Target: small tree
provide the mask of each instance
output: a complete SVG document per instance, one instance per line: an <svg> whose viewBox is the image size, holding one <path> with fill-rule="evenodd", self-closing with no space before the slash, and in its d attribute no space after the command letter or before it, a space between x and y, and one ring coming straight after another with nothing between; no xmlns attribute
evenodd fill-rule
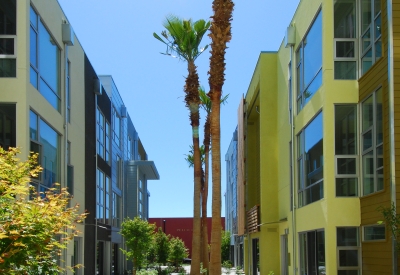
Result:
<svg viewBox="0 0 400 275"><path fill-rule="evenodd" d="M82 221L87 213L79 214L79 205L68 208L70 198L69 194L65 188L51 188L46 192L37 194L29 185L30 179L37 177L42 170L37 164L37 154L33 155L25 162L21 162L17 157L20 152L19 148L11 148L7 151L0 147L0 274L59 274L63 269L58 266L57 258L71 239L78 234L75 224Z"/></svg>
<svg viewBox="0 0 400 275"><path fill-rule="evenodd" d="M150 224L146 221L142 220L138 217L135 217L133 220L128 218L121 224L121 235L124 236L126 245L128 249L127 250L121 249L122 252L126 255L128 259L132 260L133 264L133 274L135 275L138 267L142 267L145 263L153 240L153 233L155 229L155 224Z"/></svg>
<svg viewBox="0 0 400 275"><path fill-rule="evenodd" d="M162 264L165 266L168 260L169 253L170 249L170 245L169 242L170 236L165 234L160 227L159 229L158 227L158 232L154 233L154 237L153 244L155 257L154 261L160 265Z"/></svg>
<svg viewBox="0 0 400 275"><path fill-rule="evenodd" d="M180 266L184 258L188 257L188 249L180 238L176 237L175 239L174 237L170 239L170 247L169 256L168 260L176 267L176 269Z"/></svg>
<svg viewBox="0 0 400 275"><path fill-rule="evenodd" d="M386 223L386 224L389 228L390 229L396 245L397 252L399 252L400 250L400 241L399 243L400 237L400 214L397 214L396 207L393 203L390 207L386 207L380 206L378 209L379 212L381 212L384 218L384 221L378 221L378 224L381 224Z"/></svg>
<svg viewBox="0 0 400 275"><path fill-rule="evenodd" d="M224 263L224 261L229 261L230 247L230 241L231 235L229 231L226 231L222 230L221 234L222 238L221 243L221 259Z"/></svg>

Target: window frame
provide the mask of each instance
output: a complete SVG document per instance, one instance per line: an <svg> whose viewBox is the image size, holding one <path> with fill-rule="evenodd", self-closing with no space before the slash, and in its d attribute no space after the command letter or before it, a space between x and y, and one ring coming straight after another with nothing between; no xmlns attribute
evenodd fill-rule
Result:
<svg viewBox="0 0 400 275"><path fill-rule="evenodd" d="M7 60L14 61L12 65L14 66L13 71L14 69L13 74L6 76L2 76L0 73L0 78L16 78L17 76L17 70L16 66L17 60L17 36L18 22L18 18L17 14L18 4L16 0L14 0L15 6L15 32L12 34L0 34L0 40L7 39L12 39L13 41L13 53L6 53L0 54L0 66L1 68L2 62Z"/></svg>
<svg viewBox="0 0 400 275"><path fill-rule="evenodd" d="M376 46L380 41L381 45L381 51L382 49L382 31L377 37L375 32L377 29L377 21L380 20L381 24L379 29L382 30L382 19L381 17L382 11L381 7L377 14L375 14L375 1L379 1L382 6L381 0L371 0L370 12L371 11L370 19L371 21L363 32L362 27L363 29L362 22L362 15L363 9L361 1L359 3L360 24L359 28L360 32L359 39L360 40L359 47L360 57L359 55L360 64L359 68L360 76L364 75L383 54L382 51L380 56L376 56ZM373 52L370 58L371 58L371 64L364 72L363 63L363 58L366 57L369 51ZM370 31L370 38L369 36L370 43L363 51L363 37Z"/></svg>
<svg viewBox="0 0 400 275"><path fill-rule="evenodd" d="M302 39L299 44L295 52L296 68L296 97L296 101L297 115L303 109L308 102L319 89L322 85L322 78L323 48L323 38L321 32L321 65L314 75L310 80L309 83L305 83L305 47L307 38L315 24L319 16L321 16L321 30L322 28L322 7L319 7L307 31ZM306 95L307 90L314 82L318 77L321 77L321 83L315 92L311 95L307 102L305 102L308 97Z"/></svg>
<svg viewBox="0 0 400 275"><path fill-rule="evenodd" d="M40 93L49 103L49 104L59 112L61 112L61 74L60 66L61 62L61 51L59 46L54 37L48 29L45 23L43 22L39 13L31 3L30 8L30 35L32 30L36 35L35 56L36 56L35 60L37 64L36 65L32 64L32 57L30 57L30 81L31 85L37 89ZM57 70L56 74L56 92L49 84L48 80L43 77L41 72L40 63L40 25L42 25L44 29L50 37L53 42L56 49L56 66ZM42 89L41 80L45 84L55 97L57 106L54 106L52 102L47 98ZM36 22L32 23L31 12L34 12L36 16ZM32 77L35 77L35 83L32 83ZM36 75L32 76L32 70L33 70ZM33 41L30 36L30 43ZM30 44L30 48L32 45Z"/></svg>
<svg viewBox="0 0 400 275"><path fill-rule="evenodd" d="M342 198L354 198L360 196L360 171L359 164L360 166L359 148L360 144L359 137L359 129L360 125L359 120L359 109L358 104L354 103L347 104L334 104L334 114L335 124L334 122L335 128L334 127L335 135L335 158L334 156L335 162L335 196ZM337 131L336 126L337 122L336 121L337 107L342 107L346 106L355 108L354 112L355 118L355 129L356 131L354 135L355 149L355 154L338 154L336 149L336 135ZM357 192L354 196L350 196L338 195L337 190L338 179L356 179L357 186L355 191ZM338 163L340 159L355 159L355 168L356 170L355 174L345 174L339 173L339 165ZM347 115L347 118L350 113Z"/></svg>
<svg viewBox="0 0 400 275"><path fill-rule="evenodd" d="M43 192L50 189L56 186L48 186L44 184L47 172L46 168L47 164L43 163L43 158L46 158L42 154L44 150L42 141L41 140L41 123L46 124L54 133L57 137L56 160L57 160L55 173L56 173L54 180L53 185L60 181L61 175L61 144L60 133L53 128L51 124L50 124L40 115L36 112L31 109L29 111L30 115L29 128L29 132L31 129L31 114L35 114L36 134L36 139L32 138L31 133L29 134L30 142L30 151L34 152L39 154L38 159L38 164L43 167L43 171L36 177L31 179L31 184L34 184L35 188L36 188L37 192ZM33 144L38 147L38 152L31 149Z"/></svg>
<svg viewBox="0 0 400 275"><path fill-rule="evenodd" d="M306 165L307 163L305 147L306 141L305 132L308 126L312 124L319 115L321 115L322 129L321 128L322 134L322 141L324 136L323 133L324 128L323 119L323 110L319 110L315 115L303 128L296 136L297 148L297 171L298 187L297 191L298 197L298 207L303 207L310 204L318 201L324 198L324 178L323 150L322 153L322 165L321 163L322 171L322 178L315 182L307 186L306 185L307 178L306 169ZM307 202L307 198L306 193L308 191L312 188L321 184L320 188L322 192L321 196L319 199L311 201L312 202Z"/></svg>
<svg viewBox="0 0 400 275"><path fill-rule="evenodd" d="M387 238L387 232L386 225L384 224L373 224L369 225L363 225L362 228L362 241L365 242L369 243L378 242L386 242ZM383 239L371 239L371 240L364 238L366 237L365 230L367 228L379 228L377 227L382 228L382 227L384 228L385 238Z"/></svg>
<svg viewBox="0 0 400 275"><path fill-rule="evenodd" d="M383 92L382 85L376 89L361 102L361 106L360 110L361 114L360 127L360 140L361 170L362 196L366 196L381 192L385 190L384 175L383 154L382 157L382 166L378 166L378 153L379 147L382 147L382 155L384 152L383 147L384 143L383 136L383 113L382 111L381 116L382 121L378 124L377 117L377 95L380 91L381 101L383 106ZM373 191L365 195L365 191L364 170L365 172L364 156L368 156L372 151L373 167ZM364 103L371 98L372 96L372 124L367 129L363 130L364 114ZM364 149L364 136L369 133L367 132L371 132L371 145L368 149ZM382 141L379 143L377 143L376 136L378 131L377 127L380 125L382 128ZM378 189L380 175L382 175L383 180L382 183L382 188ZM381 174L377 173L382 170Z"/></svg>
<svg viewBox="0 0 400 275"><path fill-rule="evenodd" d="M111 154L110 147L111 149L110 140L110 125L105 116L99 107L97 107L96 116L96 131L97 149L97 153L106 163L110 164L111 158ZM101 122L100 118L102 118Z"/></svg>
<svg viewBox="0 0 400 275"><path fill-rule="evenodd" d="M111 209L110 202L112 198L110 195L111 191L111 181L110 177L105 174L101 169L97 168L96 173L96 218L97 222L100 222L104 224L110 224L110 219L112 214Z"/></svg>
<svg viewBox="0 0 400 275"><path fill-rule="evenodd" d="M351 271L356 270L359 274L362 266L362 259L360 235L360 228L356 226L343 226L339 227L336 227L336 244L337 270L340 271ZM356 229L357 235L357 244L356 246L352 245L338 245L338 229L346 229L344 228L349 228ZM358 265L356 266L341 266L340 259L340 251L344 251L347 250L357 250L357 259Z"/></svg>

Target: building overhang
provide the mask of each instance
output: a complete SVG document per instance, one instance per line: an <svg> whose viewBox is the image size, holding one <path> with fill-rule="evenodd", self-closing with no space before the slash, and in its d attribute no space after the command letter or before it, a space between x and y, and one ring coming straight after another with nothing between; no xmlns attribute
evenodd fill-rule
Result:
<svg viewBox="0 0 400 275"><path fill-rule="evenodd" d="M159 174L156 167L154 163L154 161L142 160L133 160L135 161L130 161L130 163L136 166L141 172L142 173L146 175L146 179L149 180L159 180L160 178Z"/></svg>

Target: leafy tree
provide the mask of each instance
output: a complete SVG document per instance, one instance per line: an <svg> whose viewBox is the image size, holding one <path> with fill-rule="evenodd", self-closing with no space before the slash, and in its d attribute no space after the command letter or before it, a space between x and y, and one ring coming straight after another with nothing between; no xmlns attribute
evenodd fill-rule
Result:
<svg viewBox="0 0 400 275"><path fill-rule="evenodd" d="M184 258L188 257L188 250L185 245L183 241L178 237L174 237L170 239L170 245L169 258L168 258L171 263L177 268L180 266Z"/></svg>
<svg viewBox="0 0 400 275"><path fill-rule="evenodd" d="M30 179L37 177L42 170L37 164L37 154L32 155L27 161L21 161L16 157L21 151L17 148L10 148L6 151L0 146L0 274L29 274L33 275L46 274L58 274L64 270L58 266L57 258L66 246L78 233L75 224L83 221L87 213L79 214L79 205L68 208L70 197L65 188L51 188L46 192L37 194L29 185Z"/></svg>
<svg viewBox="0 0 400 275"><path fill-rule="evenodd" d="M154 235L154 239L153 243L155 254L155 262L161 264L165 266L168 260L170 246L169 242L170 236L164 233L161 228L158 228L158 230Z"/></svg>
<svg viewBox="0 0 400 275"><path fill-rule="evenodd" d="M186 60L188 67L188 75L186 78L184 89L185 93L185 103L190 112L190 123L192 127L193 151L194 175L194 204L193 227L192 250L192 261L191 274L195 274L195 271L200 270L200 243L201 235L200 204L201 182L202 175L201 170L201 166L199 138L199 131L200 119L199 110L200 102L198 88L199 90L199 79L195 63L196 58L209 46L203 48L199 48L202 38L210 26L210 22L201 19L192 23L192 19L187 20L183 20L175 16L169 15L163 25L165 29L161 34L164 39L155 33L152 35L167 46L167 50L166 54L171 56L175 54L180 58Z"/></svg>
<svg viewBox="0 0 400 275"><path fill-rule="evenodd" d="M230 253L230 243L231 235L229 231L226 231L222 230L221 235L222 235L221 248L221 259L223 262L231 260L230 259L229 255Z"/></svg>
<svg viewBox="0 0 400 275"><path fill-rule="evenodd" d="M225 52L227 47L227 43L231 40L231 23L234 4L232 0L213 0L212 8L214 12L210 28L211 48L209 79L210 92L208 94L212 104L211 109L210 127L211 133L212 159L212 227L209 275L219 275L221 271L221 160L220 137L220 103L222 95L222 89L225 79Z"/></svg>
<svg viewBox="0 0 400 275"><path fill-rule="evenodd" d="M133 219L126 218L121 225L121 229L120 233L125 239L127 250L121 249L122 252L126 255L128 259L132 260L133 264L133 274L136 275L136 270L144 265L146 261L153 239L153 233L155 229L155 225L151 224L146 221L141 220L138 216Z"/></svg>
<svg viewBox="0 0 400 275"><path fill-rule="evenodd" d="M396 246L397 252L400 252L400 214L397 214L396 207L394 203L391 203L393 204L389 207L380 206L378 209L379 212L382 213L383 217L384 217L384 221L378 221L378 224L382 224L386 223L391 231L392 235L393 240L394 239Z"/></svg>

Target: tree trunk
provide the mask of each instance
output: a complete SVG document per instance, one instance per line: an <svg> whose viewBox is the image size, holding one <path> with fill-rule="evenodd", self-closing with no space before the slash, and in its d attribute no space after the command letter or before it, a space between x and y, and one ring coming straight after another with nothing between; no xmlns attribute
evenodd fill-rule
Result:
<svg viewBox="0 0 400 275"><path fill-rule="evenodd" d="M198 75L193 61L188 63L188 77L186 78L185 93L185 101L190 113L190 120L192 128L193 148L194 184L194 197L193 220L192 250L191 257L192 257L191 266L191 275L199 274L200 268L200 254L201 226L200 207L201 185L202 172L201 171L201 158L199 144L199 123L200 125L199 108L200 102L198 89L199 87Z"/></svg>
<svg viewBox="0 0 400 275"><path fill-rule="evenodd" d="M211 250L209 270L209 275L217 275L221 274L221 228L222 230L221 221L221 165L220 142L220 96L215 92L211 96L212 105L211 118L211 143L212 151L211 149L212 161L212 221L211 244Z"/></svg>
<svg viewBox="0 0 400 275"><path fill-rule="evenodd" d="M204 180L204 184L202 192L202 246L201 251L203 267L208 270L209 268L209 255L208 246L209 242L208 237L208 227L207 212L208 190L209 168L209 159L210 137L210 116L208 113L204 127L204 143L203 141L205 157L204 160L205 166L204 170L205 172Z"/></svg>
<svg viewBox="0 0 400 275"><path fill-rule="evenodd" d="M234 5L232 0L214 0L212 8L214 12L210 29L211 49L209 79L210 91L208 94L212 104L211 109L211 129L212 175L212 223L211 246L211 255L210 260L209 275L221 275L221 163L220 140L220 104L222 93L222 87L224 83L225 57L226 44L231 40L231 26L230 22L232 18L232 14Z"/></svg>

